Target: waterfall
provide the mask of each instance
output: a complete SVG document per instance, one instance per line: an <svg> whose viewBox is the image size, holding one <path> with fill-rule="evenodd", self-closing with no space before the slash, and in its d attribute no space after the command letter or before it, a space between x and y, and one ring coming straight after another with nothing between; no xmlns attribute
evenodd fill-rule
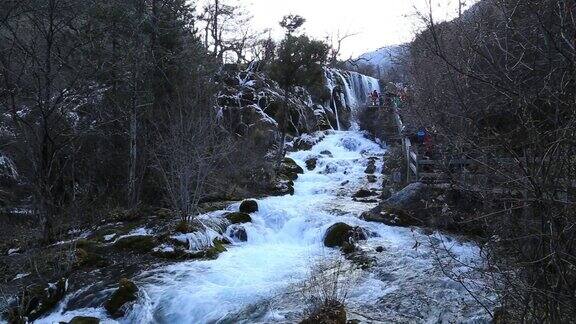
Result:
<svg viewBox="0 0 576 324"><path fill-rule="evenodd" d="M332 98L331 102L333 102L333 108L334 106L336 120L337 126L337 130L339 130L341 129L340 124L338 110L336 104L336 102L334 98Z"/></svg>
<svg viewBox="0 0 576 324"><path fill-rule="evenodd" d="M346 285L346 308L352 314L365 314L367 318L380 318L385 322L407 321L407 314L414 314L411 321L438 322L439 318L448 322L489 322L484 307L474 303L477 297L487 301L481 279L466 287L450 281L443 273L463 273L482 264L480 249L474 243L461 241L436 232L432 234L422 231L363 220L360 214L378 205L374 202L352 199L353 195L361 189L380 195L382 187L385 149L366 137L364 133L352 129L307 135L318 140L310 149L288 154L304 171L294 182L294 195L274 196L257 199L258 211L251 213L249 222L235 225L244 230L246 240L241 240L226 231L207 230L197 234L175 235L170 239L188 243L190 250L195 251L212 246L214 237L223 235L230 244L216 259L203 259L168 263L133 276L140 290L138 300L126 310L126 315L118 323L297 323L304 318L303 305L302 285L310 285L318 264L342 264L355 272L346 271L342 279L354 278L354 284ZM378 90L378 80L357 73L330 69L326 74L331 97L325 104L334 105L338 129L344 116L338 114L337 105L344 103L347 114L366 102L369 91ZM328 229L339 222L363 229L369 236L357 243L363 260L372 260L369 267L359 269L342 256L340 250L325 247L324 240ZM47 324L71 321L76 316L99 317L104 323L117 323L109 315L98 298L81 299L83 290L65 299L55 311L34 323ZM223 213L239 210L240 203L236 203L223 210L197 216L203 225L220 224ZM369 179L366 173L367 166L375 163L377 170ZM316 166L311 170L306 167L312 157ZM170 252L170 246L162 245L154 248ZM325 283L317 289L326 289ZM378 252L379 247L386 252Z"/></svg>
<svg viewBox="0 0 576 324"><path fill-rule="evenodd" d="M380 86L379 81L375 78L351 71L347 71L329 68L325 70L327 88L328 88L334 100L334 89L339 86L344 95L344 101L346 102L346 106L351 109L356 109L363 105L367 104L369 92L370 93L375 90L380 92Z"/></svg>

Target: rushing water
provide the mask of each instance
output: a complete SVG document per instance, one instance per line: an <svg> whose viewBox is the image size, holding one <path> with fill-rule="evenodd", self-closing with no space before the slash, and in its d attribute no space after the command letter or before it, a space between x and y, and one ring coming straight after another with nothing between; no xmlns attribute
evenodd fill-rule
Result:
<svg viewBox="0 0 576 324"><path fill-rule="evenodd" d="M368 103L369 94L375 90L380 92L380 85L377 79L356 72L333 69L326 69L325 74L327 87L333 96L342 96L341 101L346 103L346 106L352 109L356 109ZM341 91L335 94L334 89L338 87Z"/></svg>
<svg viewBox="0 0 576 324"><path fill-rule="evenodd" d="M357 131L333 131L309 151L302 151L289 154L302 167L308 157L318 157L317 169L302 174L295 184L294 196L272 197L258 200L260 210L253 214L253 222L245 225L248 236L248 242L235 242L215 260L182 262L142 274L135 279L141 288L141 298L121 321L127 323L259 323L295 322L302 314L303 306L289 295L294 284L306 280L311 266L319 256L323 258L339 258L339 250L324 248L322 241L326 229L337 221L364 227L374 235L361 246L376 259L376 266L362 273L360 281L350 293L349 306L351 316L404 321L430 321L448 317L450 321L482 317L482 312L476 308L466 311L460 309L467 293L435 269L431 250L427 248L414 249L415 240L425 242L426 237L409 229L393 228L381 224L364 222L357 216L374 205L352 201L351 196L360 187L376 189L379 185L368 183L364 171L370 157L381 157L386 151ZM111 322L103 309L82 309L53 315L38 322L49 323L70 319L81 314L95 316ZM476 260L478 251L472 245L451 241L451 249L455 255L465 261ZM376 246L382 246L387 250L379 255L373 251ZM441 305L435 306L429 300L441 297ZM217 217L220 213L214 213L202 217ZM239 206L233 205L228 208L235 211ZM395 305L396 309L385 307L381 305Z"/></svg>
<svg viewBox="0 0 576 324"><path fill-rule="evenodd" d="M446 271L461 274L469 272L468 264L480 265L479 249L468 243L462 243L439 234L428 236L412 229L391 227L381 224L362 221L358 215L376 205L354 201L351 197L360 188L380 190L382 161L385 149L367 138L358 130L330 132L310 150L291 153L290 157L304 168L306 159L313 157L318 159L316 168L301 175L295 183L294 196L271 197L258 200L259 211L252 215L253 222L244 225L248 238L247 242L239 242L228 236L234 243L215 260L182 262L143 273L134 278L140 288L140 299L119 322L126 323L293 323L302 318L305 301L295 291L295 286L308 279L311 267L319 260L342 259L340 251L323 247L323 237L328 227L337 222L363 227L373 235L359 246L374 263L369 269L357 273L346 303L349 317L366 322L487 322L485 312L465 290L480 294L484 288L480 280L469 280L466 288L446 277ZM344 89L337 93L351 110L365 103L368 92L380 89L377 80L357 73L328 69L326 75L330 92L338 85ZM117 323L106 316L104 308L90 308L67 310L65 301L57 311L37 323L51 323L70 320L77 315L99 317L105 323ZM370 158L378 158L378 183L369 183L364 171ZM196 234L191 241L209 245L216 232L211 231L204 236ZM223 211L200 216L206 222L221 218ZM431 242L440 242L449 253L440 254ZM228 210L237 210L238 204L229 206ZM376 247L382 247L385 251L377 254ZM340 123L336 109L336 121Z"/></svg>
<svg viewBox="0 0 576 324"><path fill-rule="evenodd" d="M334 112L336 121L336 129L341 131L341 120L339 108L337 102L344 103L348 109L355 110L368 103L368 97L371 92L375 90L380 92L380 85L377 79L356 72L327 68L325 72L326 87L331 95L330 100L325 105L332 108Z"/></svg>

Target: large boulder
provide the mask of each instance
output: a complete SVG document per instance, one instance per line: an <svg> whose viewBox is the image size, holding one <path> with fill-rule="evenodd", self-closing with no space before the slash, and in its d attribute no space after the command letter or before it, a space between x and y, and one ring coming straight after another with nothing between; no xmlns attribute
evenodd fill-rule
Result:
<svg viewBox="0 0 576 324"><path fill-rule="evenodd" d="M343 223L336 223L328 228L325 234L324 239L324 245L328 247L343 247L345 243L349 243L354 242L361 240L365 240L367 236L365 232L362 228L358 227L353 227L347 224Z"/></svg>
<svg viewBox="0 0 576 324"><path fill-rule="evenodd" d="M239 210L240 212L248 214L253 213L258 211L259 209L257 201L253 200L244 200L240 205Z"/></svg>
<svg viewBox="0 0 576 324"><path fill-rule="evenodd" d="M124 316L124 306L128 304L137 300L138 296L138 287L131 281L125 278L121 278L118 289L114 292L109 300L104 304L105 308L109 315L113 318L118 318Z"/></svg>
<svg viewBox="0 0 576 324"><path fill-rule="evenodd" d="M78 317L74 317L68 324L98 324L100 323L100 319L94 317L76 316Z"/></svg>
<svg viewBox="0 0 576 324"><path fill-rule="evenodd" d="M483 229L483 225L475 222L468 222L464 225L459 223L467 217L473 218L481 203L479 199L453 189L445 185L431 185L420 183L412 183L400 191L393 194L379 205L361 216L364 220L383 223L392 226L423 226L447 230L461 233L480 234Z"/></svg>

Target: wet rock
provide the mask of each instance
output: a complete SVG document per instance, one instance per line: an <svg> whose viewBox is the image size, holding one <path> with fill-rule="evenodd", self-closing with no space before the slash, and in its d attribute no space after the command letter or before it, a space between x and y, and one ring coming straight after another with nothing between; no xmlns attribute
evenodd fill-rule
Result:
<svg viewBox="0 0 576 324"><path fill-rule="evenodd" d="M351 182L348 180L344 181L339 185L341 186L345 186L349 184Z"/></svg>
<svg viewBox="0 0 576 324"><path fill-rule="evenodd" d="M168 244L163 244L154 248L152 251L152 255L159 258L167 260L185 260L191 258L190 254L186 251L187 245L186 247L180 246L175 246Z"/></svg>
<svg viewBox="0 0 576 324"><path fill-rule="evenodd" d="M311 171L315 169L317 165L317 158L311 158L305 161L306 165L306 168Z"/></svg>
<svg viewBox="0 0 576 324"><path fill-rule="evenodd" d="M324 135L318 135L318 133L315 134L319 136L312 136L306 135L301 137L294 140L293 150L298 151L302 150L306 151L309 150L320 141L324 138Z"/></svg>
<svg viewBox="0 0 576 324"><path fill-rule="evenodd" d="M236 227L231 230L230 235L233 238L239 241L243 242L247 241L247 233L244 227L238 226L240 227Z"/></svg>
<svg viewBox="0 0 576 324"><path fill-rule="evenodd" d="M324 150L320 152L320 154L331 158L333 157L333 155L330 151L326 150Z"/></svg>
<svg viewBox="0 0 576 324"><path fill-rule="evenodd" d="M378 193L374 191L366 189L361 189L355 193L352 197L355 198L366 198L371 197L378 196Z"/></svg>
<svg viewBox="0 0 576 324"><path fill-rule="evenodd" d="M384 249L382 246L379 246L375 248L376 252L381 253L385 250Z"/></svg>
<svg viewBox="0 0 576 324"><path fill-rule="evenodd" d="M309 317L304 320L299 323L301 324L346 324L347 314L344 305L339 302L335 301L326 302L312 313Z"/></svg>
<svg viewBox="0 0 576 324"><path fill-rule="evenodd" d="M137 253L142 253L142 254L146 253L151 252L154 247L158 245L158 243L155 237L148 235L139 235L137 236L129 236L118 239L114 245L114 247L120 250L129 251Z"/></svg>
<svg viewBox="0 0 576 324"><path fill-rule="evenodd" d="M377 176L373 175L367 175L367 181L370 183L376 183L377 181Z"/></svg>
<svg viewBox="0 0 576 324"><path fill-rule="evenodd" d="M213 241L213 245L211 248L204 252L204 256L207 258L212 259L216 259L220 253L227 251L224 241L223 241L219 239L214 239Z"/></svg>
<svg viewBox="0 0 576 324"><path fill-rule="evenodd" d="M259 209L257 201L253 200L245 200L240 204L239 211L242 213L250 214L251 213L257 212Z"/></svg>
<svg viewBox="0 0 576 324"><path fill-rule="evenodd" d="M67 279L62 278L58 282L45 285L43 284L34 284L25 288L19 295L6 312L5 315L9 323L28 323L28 321L33 321L39 318L57 306L59 302L63 299L67 291L68 287Z"/></svg>
<svg viewBox="0 0 576 324"><path fill-rule="evenodd" d="M100 323L100 319L94 317L90 317L79 316L75 317L67 324L98 324Z"/></svg>
<svg viewBox="0 0 576 324"><path fill-rule="evenodd" d="M224 215L224 219L225 217L231 224L235 224L246 223L252 222L252 219L250 215L245 213L239 212L234 212L232 213L228 213Z"/></svg>
<svg viewBox="0 0 576 324"><path fill-rule="evenodd" d="M332 174L337 172L338 170L338 165L334 163L331 162L326 165L324 170L320 173L325 174Z"/></svg>
<svg viewBox="0 0 576 324"><path fill-rule="evenodd" d="M353 243L345 242L342 245L341 250L344 254L348 254L352 253L356 250L356 246Z"/></svg>
<svg viewBox="0 0 576 324"><path fill-rule="evenodd" d="M361 250L356 250L352 252L345 255L347 259L364 270L365 270L373 266L376 262L375 258L368 256L366 252Z"/></svg>
<svg viewBox="0 0 576 324"><path fill-rule="evenodd" d="M324 237L324 245L328 247L343 247L344 243L352 243L361 240L365 240L367 237L365 232L362 228L358 227L353 227L347 224L343 223L336 223L328 228Z"/></svg>
<svg viewBox="0 0 576 324"><path fill-rule="evenodd" d="M361 144L357 139L353 138L344 138L340 140L342 145L346 150L353 151L357 151L359 148Z"/></svg>
<svg viewBox="0 0 576 324"><path fill-rule="evenodd" d="M273 186L271 187L270 187L268 192L270 196L275 196L294 195L294 182L291 180L279 179L271 185Z"/></svg>
<svg viewBox="0 0 576 324"><path fill-rule="evenodd" d="M285 178L289 180L295 180L298 178L298 174L302 174L305 172L304 171L293 159L289 158L284 158L281 163L278 171L277 171L280 176Z"/></svg>
<svg viewBox="0 0 576 324"><path fill-rule="evenodd" d="M406 226L421 225L420 220L414 217L408 212L401 209L388 206L381 206L383 205L377 207L370 211L366 212L361 215L361 219L372 222L376 222L385 224L391 226Z"/></svg>
<svg viewBox="0 0 576 324"><path fill-rule="evenodd" d="M124 306L128 304L137 300L138 288L133 282L125 278L122 278L119 283L119 288L114 292L109 300L104 304L105 308L109 315L113 318L118 318L124 316L124 312L123 310Z"/></svg>
<svg viewBox="0 0 576 324"><path fill-rule="evenodd" d="M375 161L373 160L369 160L369 162L364 172L367 174L374 174L376 172L376 168Z"/></svg>

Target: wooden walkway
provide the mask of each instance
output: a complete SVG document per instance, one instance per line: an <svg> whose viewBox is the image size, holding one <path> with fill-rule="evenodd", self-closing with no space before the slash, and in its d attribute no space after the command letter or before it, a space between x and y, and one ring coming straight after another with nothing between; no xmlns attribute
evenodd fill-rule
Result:
<svg viewBox="0 0 576 324"><path fill-rule="evenodd" d="M510 190L499 189L492 186L486 186L485 182L489 179L485 174L492 169L509 165L516 166L523 164L538 163L542 161L538 159L527 159L522 157L516 158L498 158L487 161L477 160L469 158L447 158L444 156L439 159L432 159L420 153L422 145L414 144L406 134L407 127L403 122L400 116L398 107L394 106L391 109L394 120L397 133L402 143L406 164L406 183L419 182L446 182L457 177L461 183L468 183L467 189L474 191L485 191L484 187L490 187L489 191L496 194L510 193ZM567 190L571 190L576 188L576 179L566 179L566 181L555 184ZM483 171L469 172L464 171L468 167L477 170L485 169ZM444 171L451 169L460 171L448 174Z"/></svg>

